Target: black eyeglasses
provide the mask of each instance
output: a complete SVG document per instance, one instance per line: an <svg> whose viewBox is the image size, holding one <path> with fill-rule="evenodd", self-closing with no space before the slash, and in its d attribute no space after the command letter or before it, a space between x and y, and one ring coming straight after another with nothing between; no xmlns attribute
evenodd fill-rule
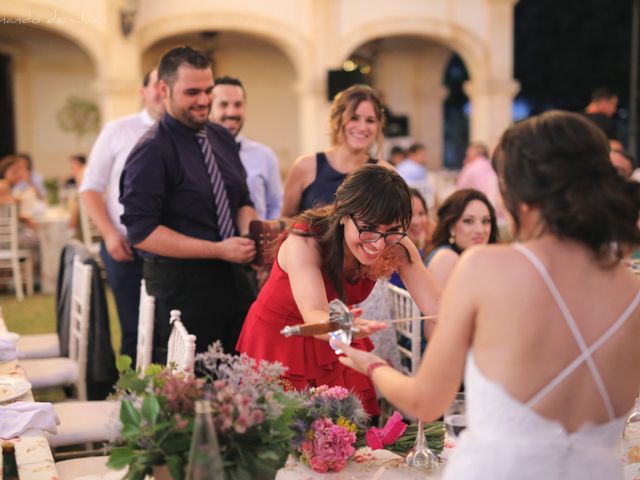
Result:
<svg viewBox="0 0 640 480"><path fill-rule="evenodd" d="M408 234L405 232L390 232L384 233L373 230L369 230L361 227L352 214L350 216L352 221L359 234L359 238L362 242L369 243L373 243L377 241L381 238L384 238L386 245L393 245L401 241Z"/></svg>

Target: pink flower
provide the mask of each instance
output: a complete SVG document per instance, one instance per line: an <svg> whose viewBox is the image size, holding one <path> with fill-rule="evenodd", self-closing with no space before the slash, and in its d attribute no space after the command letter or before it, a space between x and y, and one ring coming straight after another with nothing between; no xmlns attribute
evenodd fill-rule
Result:
<svg viewBox="0 0 640 480"><path fill-rule="evenodd" d="M384 427L380 429L375 427L368 429L365 435L367 446L374 450L383 448L384 445L392 445L403 434L407 427L407 426L402 420L403 418L399 412L395 411L391 417L388 420Z"/></svg>
<svg viewBox="0 0 640 480"><path fill-rule="evenodd" d="M257 409L252 412L251 416L252 424L262 424L265 418L264 413L262 410Z"/></svg>
<svg viewBox="0 0 640 480"><path fill-rule="evenodd" d="M347 461L353 454L355 450L352 446L356 439L356 434L345 428L334 424L332 419L322 418L314 421L312 425L313 433L313 455L310 459L310 465L313 470L319 472L325 472L329 469L339 471L343 469Z"/></svg>
<svg viewBox="0 0 640 480"><path fill-rule="evenodd" d="M321 385L314 390L312 398L317 396L321 396L327 398L333 398L339 400L343 400L350 396L349 390L344 387L339 386L329 387L326 385Z"/></svg>

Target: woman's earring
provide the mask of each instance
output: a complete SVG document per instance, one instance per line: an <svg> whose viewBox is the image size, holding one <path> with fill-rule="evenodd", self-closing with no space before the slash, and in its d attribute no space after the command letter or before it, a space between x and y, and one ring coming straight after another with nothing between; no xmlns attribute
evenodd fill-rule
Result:
<svg viewBox="0 0 640 480"><path fill-rule="evenodd" d="M452 233L451 233L448 240L449 244L453 245L454 243L455 245L455 235Z"/></svg>

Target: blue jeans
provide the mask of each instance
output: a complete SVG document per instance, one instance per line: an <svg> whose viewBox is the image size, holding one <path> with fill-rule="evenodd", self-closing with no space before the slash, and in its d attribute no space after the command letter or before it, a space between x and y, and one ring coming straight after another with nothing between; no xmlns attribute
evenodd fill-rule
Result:
<svg viewBox="0 0 640 480"><path fill-rule="evenodd" d="M113 259L106 249L104 243L101 243L100 254L107 273L107 278L115 298L122 335L120 353L131 357L135 364L136 358L137 337L140 293L140 283L142 279L142 259L134 253L134 261L119 262Z"/></svg>

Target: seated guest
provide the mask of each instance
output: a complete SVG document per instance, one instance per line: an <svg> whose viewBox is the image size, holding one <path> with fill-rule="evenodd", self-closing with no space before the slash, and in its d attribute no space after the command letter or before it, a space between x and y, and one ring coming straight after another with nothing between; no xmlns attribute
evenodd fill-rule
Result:
<svg viewBox="0 0 640 480"><path fill-rule="evenodd" d="M438 210L438 222L432 237L431 249L428 253L425 263L440 287L444 288L463 251L471 246L498 242L498 230L495 210L485 195L477 190L463 189L455 192L447 198Z"/></svg>
<svg viewBox="0 0 640 480"><path fill-rule="evenodd" d="M345 386L358 394L369 414L379 414L375 391L366 377L343 367L328 343L327 335L285 337L279 333L286 325L313 324L328 321L330 301L338 297L348 305L361 302L369 295L377 279L396 269L422 311L432 313L436 312L439 290L423 264L415 245L405 237L411 214L411 199L408 186L395 171L378 165L364 165L349 175L336 193L336 201L331 205L310 210L294 218L291 227L283 233L270 276L247 315L237 347L239 351L259 360L279 361L288 367L284 379L296 389L303 389L314 385ZM360 332L354 341L356 348L371 350L372 346L366 336L387 326L383 323L359 319Z"/></svg>
<svg viewBox="0 0 640 480"><path fill-rule="evenodd" d="M384 122L384 111L378 95L372 88L362 85L354 85L336 95L331 105L330 116L331 147L321 152L298 158L290 169L285 182L282 216L290 217L310 208L333 203L337 189L347 174L366 164L379 164L391 168L387 162L378 159L369 153L376 143L376 156L381 150L383 138L382 129Z"/></svg>
<svg viewBox="0 0 640 480"><path fill-rule="evenodd" d="M14 201L17 203L19 224L19 244L21 248L31 248L35 249L38 245L38 239L36 231L37 227L33 218L38 211L40 203L34 188L30 186L25 189L16 192L15 188L20 182L24 182L28 177L28 171L20 158L14 155L10 155L3 157L0 161L0 177L3 181L3 188L9 190L3 193L3 198L7 201Z"/></svg>
<svg viewBox="0 0 640 480"><path fill-rule="evenodd" d="M43 177L39 172L35 171L31 155L27 153L20 153L16 155L24 167L26 167L29 173L27 178L23 182L23 188L29 186L33 187L36 191L40 200L46 200L46 190Z"/></svg>
<svg viewBox="0 0 640 480"><path fill-rule="evenodd" d="M447 464L442 480L579 479L623 479L619 448L621 432L640 385L640 350L636 344L640 331L640 282L621 261L622 247L640 244L638 221L640 206L640 185L620 176L610 162L606 136L582 115L554 110L511 126L502 137L493 158L515 235L522 243L476 247L465 253L444 290L437 326L416 377L405 377L368 352L336 343L348 355L339 361L369 375L386 399L407 414L429 421L438 418L450 406L464 373L467 402L467 426Z"/></svg>
<svg viewBox="0 0 640 480"><path fill-rule="evenodd" d="M68 197L68 204L70 216L69 219L69 228L75 231L76 234L80 235L80 221L79 202L77 190L82 183L84 177L84 173L86 169L86 156L80 154L77 154L69 156L69 163L71 175L66 182L67 187L71 187L73 193Z"/></svg>
<svg viewBox="0 0 640 480"><path fill-rule="evenodd" d="M407 231L408 237L417 247L421 257L424 261L425 255L425 249L431 242L433 233L435 229L435 225L429 217L427 205L425 200L421 193L416 189L410 189L412 200L412 214L410 226ZM391 278L391 283L401 288L405 288L397 272L394 272Z"/></svg>

